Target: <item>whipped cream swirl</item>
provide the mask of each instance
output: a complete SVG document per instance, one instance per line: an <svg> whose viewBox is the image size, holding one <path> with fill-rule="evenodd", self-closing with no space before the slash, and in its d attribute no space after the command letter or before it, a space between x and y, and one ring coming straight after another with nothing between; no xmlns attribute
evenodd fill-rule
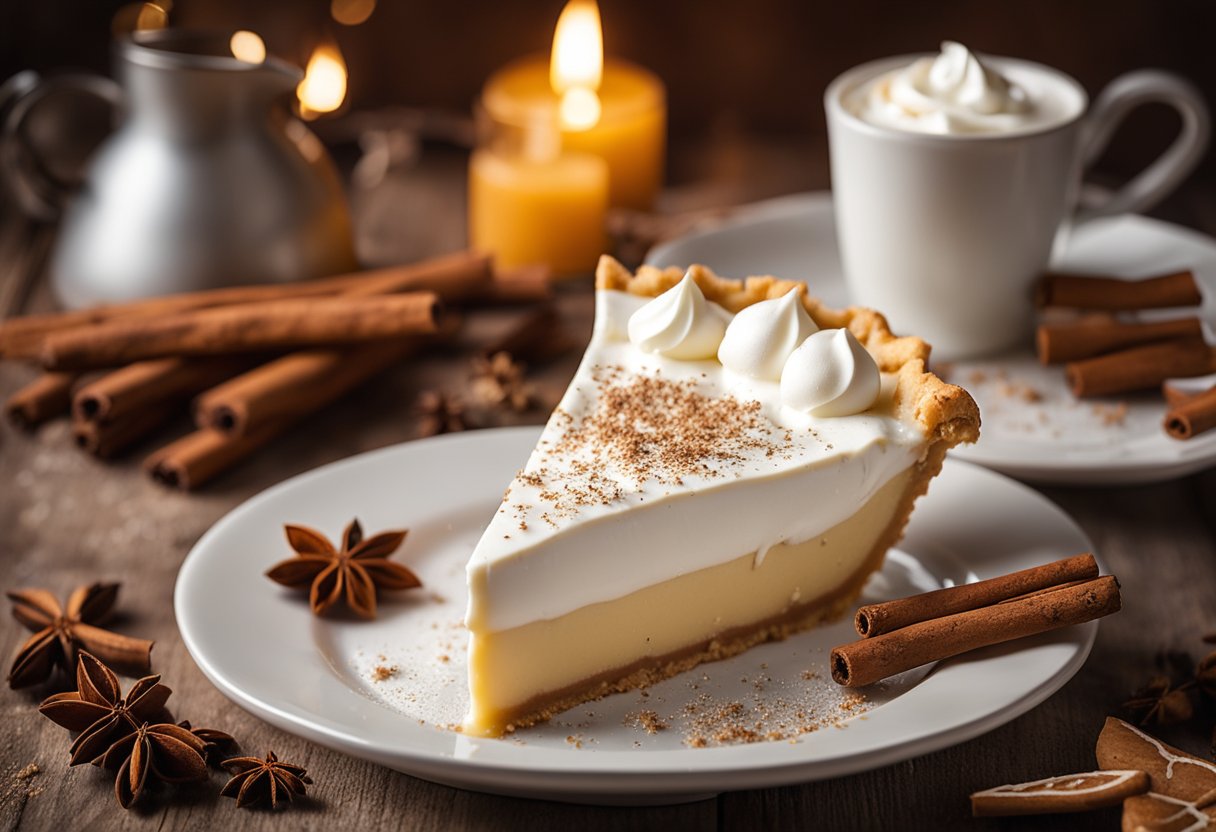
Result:
<svg viewBox="0 0 1216 832"><path fill-rule="evenodd" d="M780 394L783 405L806 412L816 417L835 417L852 415L869 409L877 399L881 384L880 372L874 359L847 329L821 330L808 337L790 356L783 369L780 380Z"/></svg>
<svg viewBox="0 0 1216 832"><path fill-rule="evenodd" d="M717 353L719 361L729 369L750 377L771 381L779 381L785 362L798 346L819 329L802 306L800 291L793 289L782 297L753 304L737 313L727 328Z"/></svg>
<svg viewBox="0 0 1216 832"><path fill-rule="evenodd" d="M708 301L689 273L678 284L647 303L630 316L627 326L629 340L641 350L680 360L714 359L725 334L729 315L722 307Z"/></svg>
<svg viewBox="0 0 1216 832"><path fill-rule="evenodd" d="M996 133L1017 130L1029 125L1034 119L1034 107L1025 90L986 65L961 43L943 42L940 55L920 59L908 66L881 76L872 83L857 115L876 125L917 132L941 134Z"/></svg>

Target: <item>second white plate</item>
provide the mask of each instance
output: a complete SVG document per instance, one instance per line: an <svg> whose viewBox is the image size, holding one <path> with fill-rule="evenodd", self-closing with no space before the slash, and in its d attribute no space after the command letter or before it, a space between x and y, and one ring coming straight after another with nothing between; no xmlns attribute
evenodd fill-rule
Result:
<svg viewBox="0 0 1216 832"><path fill-rule="evenodd" d="M537 428L521 428L461 434L391 447L320 468L273 487L225 516L196 545L181 568L174 599L184 643L204 673L233 701L272 724L316 742L432 781L483 791L567 801L636 804L687 801L722 791L766 787L838 776L890 764L970 739L1014 718L1050 696L1082 666L1097 632L1095 623L983 650L876 685L859 705L830 682L826 666L829 648L856 638L846 620L680 675L648 690L617 695L567 711L552 722L497 741L467 737L447 727L461 718L465 701L464 565L506 484L537 441ZM1066 515L1039 494L1000 475L950 459L914 514L905 539L864 591L867 599L880 599L1005 573L1091 549L1084 535ZM398 558L420 574L426 589L382 597L378 619L370 622L312 617L304 597L271 583L262 573L291 553L282 536L283 523L306 523L334 537L355 514L368 532L407 526L411 532ZM737 711L747 729L759 721L779 740L718 745L749 737L718 720ZM823 727L800 735L798 728L811 722Z"/></svg>
<svg viewBox="0 0 1216 832"><path fill-rule="evenodd" d="M1103 485L1172 479L1216 464L1216 430L1181 443L1168 437L1160 426L1165 407L1158 394L1079 402L1068 392L1061 367L1042 367L1027 350L980 361L958 362L949 368L948 379L966 387L979 403L984 426L979 443L951 451L956 456L1029 481ZM750 206L725 222L654 248L647 261L660 266L702 263L731 278L764 273L806 281L812 293L835 307L849 304L838 251L831 194L820 192L781 198ZM1135 215L1123 215L1087 223L1069 238L1053 266L1063 270L1136 277L1190 267L1204 286L1205 304L1200 314L1216 321L1216 239L1181 227Z"/></svg>

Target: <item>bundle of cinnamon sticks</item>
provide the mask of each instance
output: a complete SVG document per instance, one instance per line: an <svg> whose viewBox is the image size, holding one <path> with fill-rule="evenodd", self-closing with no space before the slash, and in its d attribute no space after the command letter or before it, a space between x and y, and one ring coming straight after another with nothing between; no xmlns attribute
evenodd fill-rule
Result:
<svg viewBox="0 0 1216 832"><path fill-rule="evenodd" d="M74 440L83 449L105 459L120 454L192 408L197 430L151 454L144 466L157 481L185 489L196 488L313 413L378 374L433 344L452 340L465 312L484 305L544 303L552 294L547 270L539 266L497 271L488 255L461 252L418 263L298 283L239 287L169 296L78 311L18 318L0 323L0 358L37 363L45 372L6 401L5 410L14 422L29 428L70 412Z"/></svg>
<svg viewBox="0 0 1216 832"><path fill-rule="evenodd" d="M855 627L862 640L833 649L830 659L833 680L847 687L865 686L913 668L985 647L1088 621L1119 611L1121 603L1119 584L1113 576L1100 576L1095 558L1087 553L989 580L957 586L859 608L855 617Z"/></svg>
<svg viewBox="0 0 1216 832"><path fill-rule="evenodd" d="M1153 321L1126 317L1145 310L1196 307L1204 301L1193 271L1183 271L1137 280L1085 275L1047 274L1038 286L1037 303L1044 310L1072 310L1072 317L1041 323L1036 334L1037 353L1043 364L1064 364L1069 386L1077 397L1095 397L1162 388L1167 379L1200 376L1216 372L1216 350L1205 339L1203 322L1196 315ZM1184 440L1216 426L1216 386L1194 395L1167 397L1168 411L1162 423L1168 435Z"/></svg>

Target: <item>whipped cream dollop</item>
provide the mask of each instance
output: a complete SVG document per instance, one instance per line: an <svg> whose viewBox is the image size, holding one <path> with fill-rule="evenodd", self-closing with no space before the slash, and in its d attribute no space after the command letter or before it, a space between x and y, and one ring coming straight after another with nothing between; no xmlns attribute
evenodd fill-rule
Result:
<svg viewBox="0 0 1216 832"><path fill-rule="evenodd" d="M715 358L726 331L729 313L721 307L707 300L689 273L672 288L651 300L630 316L627 326L629 340L641 350L680 360L699 360Z"/></svg>
<svg viewBox="0 0 1216 832"><path fill-rule="evenodd" d="M880 372L875 360L847 329L821 330L811 335L791 354L782 371L780 382L780 396L784 405L817 417L835 417L853 415L869 409L877 399L881 385Z"/></svg>
<svg viewBox="0 0 1216 832"><path fill-rule="evenodd" d="M717 353L720 363L729 369L753 378L775 381L779 380L786 361L796 348L818 329L802 305L800 294L795 288L782 297L753 304L738 312L728 326Z"/></svg>
<svg viewBox="0 0 1216 832"><path fill-rule="evenodd" d="M949 41L942 43L940 55L920 59L908 66L883 75L873 81L857 114L864 120L877 125L917 132L941 134L996 133L1022 129L1037 120L1034 104L1025 89L994 70L962 44Z"/></svg>

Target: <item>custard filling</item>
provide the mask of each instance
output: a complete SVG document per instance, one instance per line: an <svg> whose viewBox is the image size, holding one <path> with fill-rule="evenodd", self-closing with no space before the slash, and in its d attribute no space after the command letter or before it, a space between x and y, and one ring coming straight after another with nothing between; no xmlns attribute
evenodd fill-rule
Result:
<svg viewBox="0 0 1216 832"><path fill-rule="evenodd" d="M719 635L741 630L796 610L804 618L839 601L842 588L855 594L869 572L881 565L881 554L873 552L901 506L912 472L908 469L892 478L855 514L820 535L798 544L776 544L764 553L752 552L722 564L688 573L616 599L586 606L564 615L500 631L471 630L470 645L470 683L473 707L463 729L470 734L500 736L511 724L522 725L534 721L555 700L571 701L570 692L584 683L588 694L572 700L593 698L609 690L597 691L591 681L619 676L625 669L651 663L654 667Z"/></svg>

